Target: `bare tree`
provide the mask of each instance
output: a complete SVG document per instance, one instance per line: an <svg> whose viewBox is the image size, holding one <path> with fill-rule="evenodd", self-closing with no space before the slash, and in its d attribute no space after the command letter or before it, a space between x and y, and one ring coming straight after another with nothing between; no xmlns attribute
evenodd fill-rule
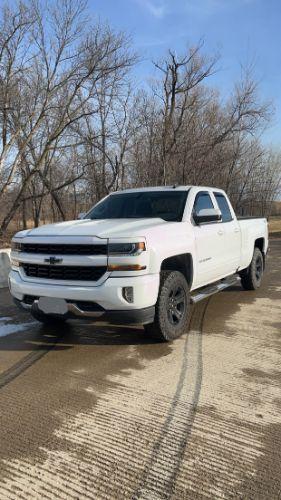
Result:
<svg viewBox="0 0 281 500"><path fill-rule="evenodd" d="M194 48L191 48L186 55L178 58L175 52L169 51L168 57L163 63L155 64L163 75L159 92L155 89L155 94L159 97L162 103L162 112L163 116L162 127L162 168L159 176L164 180L165 185L167 181L167 164L171 155L174 151L181 128L188 111L193 105L196 98L196 90L198 86L214 72L215 65L218 57L208 58L201 54L202 42Z"/></svg>
<svg viewBox="0 0 281 500"><path fill-rule="evenodd" d="M241 79L234 87L228 99L222 99L218 91L210 85L210 79L217 65L218 57L204 56L202 42L179 57L171 49L163 60L154 64L159 76L150 89L134 90L130 77L130 70L136 59L125 34L113 32L108 26L99 24L92 25L87 17L87 4L82 0L42 0L29 0L14 7L3 6L0 16L0 220L0 232L4 233L12 220L18 219L25 228L31 219L36 227L41 221L62 220L73 217L110 192L124 187L175 183L220 186L228 192L237 210L241 212L268 214L280 190L280 154L264 146L262 136L272 111L270 104L260 100L258 87L251 68L243 71Z"/></svg>
<svg viewBox="0 0 281 500"><path fill-rule="evenodd" d="M56 156L55 152L72 146L73 134L68 133L72 127L87 116L96 113L99 108L98 103L97 86L102 79L109 89L118 72L131 65L133 59L128 49L128 45L124 35L113 33L108 27L96 26L90 27L85 21L85 3L81 0L59 0L56 4L46 3L43 7L35 2L27 4L22 13L15 12L13 16L19 24L2 43L3 50L9 54L11 45L15 45L19 61L13 57L14 75L21 73L16 92L16 101L13 107L7 110L7 98L3 107L3 122L8 123L11 134L10 140L4 139L4 150L2 156L2 168L6 174L1 186L0 197L13 183L18 182L18 192L10 208L1 223L1 231L5 230L21 202L28 185L34 177L40 180L46 191L52 194L54 201L59 209L62 217L64 216L56 191L50 183L48 173ZM9 77L10 66L3 68L3 79ZM27 48L24 37L28 33L29 47ZM24 16L33 20L29 22L20 19ZM19 29L24 30L20 37L17 33Z"/></svg>

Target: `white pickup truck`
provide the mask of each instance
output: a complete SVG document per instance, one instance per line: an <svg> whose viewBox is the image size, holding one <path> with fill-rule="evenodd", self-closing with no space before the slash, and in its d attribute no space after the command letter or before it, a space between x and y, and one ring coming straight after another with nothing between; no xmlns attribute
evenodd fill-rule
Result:
<svg viewBox="0 0 281 500"><path fill-rule="evenodd" d="M262 279L268 245L268 231L266 219L260 218L237 219L232 207L223 190L205 187L170 186L164 187L125 190L110 194L93 207L82 219L42 226L35 229L18 232L13 239L11 256L12 268L9 278L10 291L17 304L29 310L36 319L44 323L61 322L69 318L95 318L115 324L143 324L148 331L167 341L177 338L187 329L191 304L231 285L240 277L243 288L251 291L259 287Z"/></svg>

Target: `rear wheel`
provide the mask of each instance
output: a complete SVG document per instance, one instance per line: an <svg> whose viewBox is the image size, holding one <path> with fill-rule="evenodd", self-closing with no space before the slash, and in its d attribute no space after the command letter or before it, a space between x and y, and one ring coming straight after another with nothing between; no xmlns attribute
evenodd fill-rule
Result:
<svg viewBox="0 0 281 500"><path fill-rule="evenodd" d="M190 298L188 284L183 274L177 271L161 271L159 293L155 311L155 318L154 323L144 326L145 330L150 334L163 341L171 341L181 336L187 330L190 314Z"/></svg>
<svg viewBox="0 0 281 500"><path fill-rule="evenodd" d="M240 273L242 287L246 290L255 290L259 288L261 284L262 279L264 270L264 262L262 253L259 248L255 247L252 260L248 268L244 270Z"/></svg>

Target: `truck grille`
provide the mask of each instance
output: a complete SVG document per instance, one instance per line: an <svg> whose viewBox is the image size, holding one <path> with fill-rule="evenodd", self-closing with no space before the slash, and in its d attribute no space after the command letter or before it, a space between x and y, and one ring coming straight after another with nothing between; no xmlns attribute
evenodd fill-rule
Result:
<svg viewBox="0 0 281 500"><path fill-rule="evenodd" d="M55 255L59 254L60 255L107 255L107 244L48 244L26 243L21 243L21 251L27 253Z"/></svg>
<svg viewBox="0 0 281 500"><path fill-rule="evenodd" d="M57 280L84 281L98 281L108 269L104 266L53 266L29 263L22 263L21 265L24 270L25 274L29 277Z"/></svg>

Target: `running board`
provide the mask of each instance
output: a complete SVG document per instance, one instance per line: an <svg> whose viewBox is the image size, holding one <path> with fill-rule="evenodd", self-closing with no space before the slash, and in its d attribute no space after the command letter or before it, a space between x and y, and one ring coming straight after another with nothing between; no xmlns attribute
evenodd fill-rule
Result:
<svg viewBox="0 0 281 500"><path fill-rule="evenodd" d="M203 287L200 289L195 291L193 295L191 295L191 301L192 303L196 303L207 298L208 297L217 293L236 284L240 280L239 276L235 275L234 275L213 284Z"/></svg>

